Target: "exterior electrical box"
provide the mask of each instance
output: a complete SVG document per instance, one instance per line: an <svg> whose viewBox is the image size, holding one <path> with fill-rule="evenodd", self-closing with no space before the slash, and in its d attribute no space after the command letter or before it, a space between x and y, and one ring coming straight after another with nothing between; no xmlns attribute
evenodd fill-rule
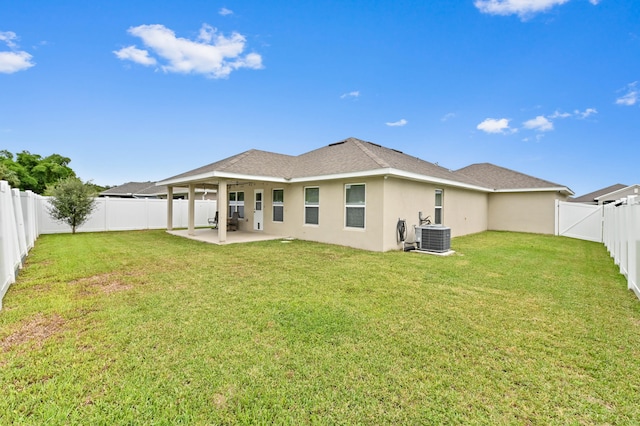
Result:
<svg viewBox="0 0 640 426"><path fill-rule="evenodd" d="M425 226L420 226L415 228L417 248L417 250L441 253L446 252L450 250L451 228L439 225L427 225Z"/></svg>

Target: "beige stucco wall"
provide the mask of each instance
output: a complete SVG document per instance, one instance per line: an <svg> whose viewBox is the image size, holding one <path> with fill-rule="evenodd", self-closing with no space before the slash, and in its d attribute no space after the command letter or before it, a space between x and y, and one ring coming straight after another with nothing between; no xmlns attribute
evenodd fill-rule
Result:
<svg viewBox="0 0 640 426"><path fill-rule="evenodd" d="M245 218L240 220L239 229L245 231L254 231L254 213L255 189L264 190L263 200L264 228L262 232L268 234L341 245L375 251L382 251L382 214L384 210L382 204L382 178L370 178L334 181L321 181L302 184L289 184L258 182L240 185L229 185L229 192L243 191L245 195ZM345 184L366 184L365 229L349 228L345 226ZM304 187L320 187L319 214L319 225L304 224ZM284 189L284 221L280 222L273 222L273 189Z"/></svg>
<svg viewBox="0 0 640 426"><path fill-rule="evenodd" d="M554 234L555 226L555 199L566 201L566 196L553 191L547 192L525 192L493 193L489 195L488 224L488 230L496 230L550 234Z"/></svg>
<svg viewBox="0 0 640 426"><path fill-rule="evenodd" d="M259 182L237 185L229 184L228 192L245 191L245 218L240 221L240 231L254 231L254 194L256 189L263 189L263 232L268 234L341 245L373 251L385 251L402 249L402 245L397 242L397 225L399 217L407 222L407 241L414 241L414 225L419 225L418 212L422 212L424 217L434 218L436 189L443 189L443 225L450 227L452 237L490 230L501 230L553 234L555 225L555 199L565 200L566 196L550 192L489 193L382 176L373 178L312 182L301 184L290 184ZM366 184L366 212L364 229L350 228L345 227L345 184ZM319 225L304 225L304 187L320 187ZM273 222L272 189L284 189L284 222Z"/></svg>
<svg viewBox="0 0 640 426"><path fill-rule="evenodd" d="M430 216L433 222L435 211L435 189L443 189L443 225L450 227L452 237L480 232L487 230L487 193L445 186L405 180L390 177L384 180L384 201L386 208L384 219L383 251L401 249L402 245L397 243L397 228L398 219L406 220L407 232L407 241L415 241L414 226L419 226L419 212L423 213L423 218Z"/></svg>
<svg viewBox="0 0 640 426"><path fill-rule="evenodd" d="M304 185L291 185L289 194L285 193L285 214L291 236L301 239L343 245L368 250L381 251L382 214L384 209L382 203L382 178L370 178L368 179L359 179L331 181L310 182ZM365 229L345 227L345 184L366 184L366 190ZM319 213L319 225L304 225L304 188L316 186L320 188Z"/></svg>

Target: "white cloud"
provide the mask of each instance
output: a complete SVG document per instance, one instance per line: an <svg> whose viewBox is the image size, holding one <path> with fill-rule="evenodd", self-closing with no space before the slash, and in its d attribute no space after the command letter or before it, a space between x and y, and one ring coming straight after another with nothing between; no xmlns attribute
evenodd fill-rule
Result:
<svg viewBox="0 0 640 426"><path fill-rule="evenodd" d="M523 142L539 142L544 138L545 134L539 134L541 133L534 135L534 138L528 137L522 139Z"/></svg>
<svg viewBox="0 0 640 426"><path fill-rule="evenodd" d="M29 53L22 51L18 52L0 52L0 73L4 73L9 74L28 69L36 64L31 61L32 57Z"/></svg>
<svg viewBox="0 0 640 426"><path fill-rule="evenodd" d="M583 111L575 110L574 112L577 118L581 119L585 119L592 115L596 114L599 112L594 108L587 108L587 109Z"/></svg>
<svg viewBox="0 0 640 426"><path fill-rule="evenodd" d="M234 13L233 11L227 8L223 7L219 10L219 12L218 13L223 16L225 16L230 15Z"/></svg>
<svg viewBox="0 0 640 426"><path fill-rule="evenodd" d="M514 133L518 130L509 127L509 119L504 118L500 119L487 118L484 121L477 125L477 129L481 130L487 133L493 133L491 134L500 133Z"/></svg>
<svg viewBox="0 0 640 426"><path fill-rule="evenodd" d="M597 5L599 4L601 0L589 0L589 2L593 5Z"/></svg>
<svg viewBox="0 0 640 426"><path fill-rule="evenodd" d="M132 35L140 38L149 51L133 46L114 52L120 59L129 60L146 65L151 65L152 61L165 63L159 67L165 72L190 74L189 73L201 74L211 78L227 78L232 71L240 68L259 69L263 68L261 55L254 53L250 53L242 56L246 41L245 37L235 31L228 37L218 33L216 29L206 24L201 27L196 41L177 37L173 31L159 24L154 25L143 25L129 28L128 32ZM150 51L157 56L157 59L148 55Z"/></svg>
<svg viewBox="0 0 640 426"><path fill-rule="evenodd" d="M588 108L583 111L577 109L572 112L574 113L565 112L561 112L557 110L552 114L547 116L548 119L563 119L573 117L580 119L585 119L589 117L598 113L597 109L593 108Z"/></svg>
<svg viewBox="0 0 640 426"><path fill-rule="evenodd" d="M130 46L113 52L119 59L124 60L130 60L139 64L147 66L154 65L157 63L156 59L149 56L149 51L139 49L134 46Z"/></svg>
<svg viewBox="0 0 640 426"><path fill-rule="evenodd" d="M352 92L345 93L340 96L341 99L350 98L357 98L360 96L360 92L358 91L350 91Z"/></svg>
<svg viewBox="0 0 640 426"><path fill-rule="evenodd" d="M394 122L390 122L384 123L388 126L395 127L400 127L404 126L409 123L408 122L406 119L401 119L398 121Z"/></svg>
<svg viewBox="0 0 640 426"><path fill-rule="evenodd" d="M551 119L562 118L568 118L572 116L572 114L571 113L561 112L557 110L552 114L547 117Z"/></svg>
<svg viewBox="0 0 640 426"><path fill-rule="evenodd" d="M456 117L456 114L454 113L446 113L441 119L442 122L445 122Z"/></svg>
<svg viewBox="0 0 640 426"><path fill-rule="evenodd" d="M640 92L637 88L638 81L636 81L627 85L625 89L627 93L620 97L616 99L615 103L619 105L630 106L635 105L638 101L640 97Z"/></svg>
<svg viewBox="0 0 640 426"><path fill-rule="evenodd" d="M539 131L549 131L554 130L553 123L543 116L538 116L535 118L527 121L523 123L523 126L528 129Z"/></svg>
<svg viewBox="0 0 640 426"><path fill-rule="evenodd" d="M4 51L0 52L0 73L10 74L30 68L36 64L32 62L32 55L25 51L15 50L20 47L13 41L19 37L13 32L9 31L7 32L0 32L0 42L3 42L12 51Z"/></svg>
<svg viewBox="0 0 640 426"><path fill-rule="evenodd" d="M6 32L0 32L0 41L4 42L7 46L8 47L12 49L17 48L17 44L12 41L17 39L17 35L13 32L9 31Z"/></svg>
<svg viewBox="0 0 640 426"><path fill-rule="evenodd" d="M540 12L546 11L558 5L562 5L570 0L477 0L473 3L480 12L495 15L517 15L522 19Z"/></svg>

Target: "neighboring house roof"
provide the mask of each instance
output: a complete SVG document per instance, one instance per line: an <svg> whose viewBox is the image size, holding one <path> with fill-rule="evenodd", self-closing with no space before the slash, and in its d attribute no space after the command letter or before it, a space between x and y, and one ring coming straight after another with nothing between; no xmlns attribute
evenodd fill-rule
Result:
<svg viewBox="0 0 640 426"><path fill-rule="evenodd" d="M477 163L457 170L455 173L473 178L483 183L484 185L497 191L514 190L539 190L543 189L552 190L560 190L564 189L569 190L565 186L528 175L513 170L487 163Z"/></svg>
<svg viewBox="0 0 640 426"><path fill-rule="evenodd" d="M622 198L625 198L630 195L637 195L640 191L640 185L636 184L632 185L611 192L607 194L602 195L596 198L599 203L603 201L615 201Z"/></svg>
<svg viewBox="0 0 640 426"><path fill-rule="evenodd" d="M180 184L217 179L238 179L258 178L269 181L284 182L297 182L347 177L381 175L389 175L412 179L465 187L488 192L497 189L514 188L563 190L572 195L572 192L566 187L489 164L469 166L467 173L462 173L462 169L455 172L440 166L380 145L353 138L349 138L297 156L286 155L257 150L250 150L164 180L158 184ZM505 177L509 177L506 184L493 184Z"/></svg>
<svg viewBox="0 0 640 426"><path fill-rule="evenodd" d="M137 195L143 195L150 196L148 195L166 194L167 190L166 187L158 187L155 182L146 181L148 182L128 182L122 185L111 188L101 192L100 196L125 197L133 197Z"/></svg>
<svg viewBox="0 0 640 426"><path fill-rule="evenodd" d="M122 185L111 188L101 192L99 195L106 197L126 197L141 198L159 196L166 196L168 193L168 189L166 185L157 185L156 182L146 181L148 182L128 182ZM188 188L174 188L174 194L184 192L188 192ZM196 192L202 192L202 189L196 188Z"/></svg>
<svg viewBox="0 0 640 426"><path fill-rule="evenodd" d="M593 203L597 202L597 199L608 194L627 188L627 185L621 184L618 183L605 188L603 188L581 196L569 199L568 201L572 202L587 203Z"/></svg>

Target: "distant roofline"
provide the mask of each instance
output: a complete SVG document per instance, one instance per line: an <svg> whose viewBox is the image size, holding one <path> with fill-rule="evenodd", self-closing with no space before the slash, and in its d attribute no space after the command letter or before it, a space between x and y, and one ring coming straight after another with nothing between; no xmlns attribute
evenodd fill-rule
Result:
<svg viewBox="0 0 640 426"><path fill-rule="evenodd" d="M633 184L617 190L608 193L594 198L594 200L599 200L603 198L612 196L617 193L623 192L635 187L640 189L640 184Z"/></svg>

